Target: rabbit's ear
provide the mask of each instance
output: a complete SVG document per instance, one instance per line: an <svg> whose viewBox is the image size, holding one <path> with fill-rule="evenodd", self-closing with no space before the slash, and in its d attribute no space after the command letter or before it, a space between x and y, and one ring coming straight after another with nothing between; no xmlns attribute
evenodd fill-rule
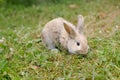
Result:
<svg viewBox="0 0 120 80"><path fill-rule="evenodd" d="M78 19L77 30L80 32L78 33L83 33L84 21L84 17L82 15L78 15Z"/></svg>
<svg viewBox="0 0 120 80"><path fill-rule="evenodd" d="M69 23L64 22L64 27L67 33L68 33L71 38L75 38L76 34L75 30L72 25L68 24Z"/></svg>

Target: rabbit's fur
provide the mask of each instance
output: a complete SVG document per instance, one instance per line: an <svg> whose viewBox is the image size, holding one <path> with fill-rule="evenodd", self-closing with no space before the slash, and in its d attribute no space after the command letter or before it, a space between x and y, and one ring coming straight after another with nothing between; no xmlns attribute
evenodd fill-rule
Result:
<svg viewBox="0 0 120 80"><path fill-rule="evenodd" d="M87 54L88 50L88 46L86 37L83 35L83 31L84 17L81 15L79 15L78 18L78 23L76 28L74 25L62 18L56 18L52 20L47 23L42 31L42 39L44 43L48 49L56 49L56 48L60 49L62 46L62 49L68 50L69 53L74 54L76 53L81 54Z"/></svg>

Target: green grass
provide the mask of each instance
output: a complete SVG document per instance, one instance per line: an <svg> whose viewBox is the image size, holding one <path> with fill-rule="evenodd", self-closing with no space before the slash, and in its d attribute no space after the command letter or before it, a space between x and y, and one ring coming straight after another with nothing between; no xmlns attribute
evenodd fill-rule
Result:
<svg viewBox="0 0 120 80"><path fill-rule="evenodd" d="M74 0L74 3L72 0L68 0L64 1L64 0L59 3L56 2L47 4L43 2L38 5L33 4L33 5L28 6L20 5L12 5L4 6L0 7L0 80L120 80L120 25L120 1L118 0ZM86 57L82 57L81 55L68 55L67 56L65 52L62 52L54 53L46 49L43 45L41 41L41 37L40 33L43 28L44 24L45 24L50 20L57 17L62 17L76 25L77 15L81 14L85 16L85 33L88 39L88 42L90 47L90 51ZM70 7L71 3L75 5L75 7Z"/></svg>

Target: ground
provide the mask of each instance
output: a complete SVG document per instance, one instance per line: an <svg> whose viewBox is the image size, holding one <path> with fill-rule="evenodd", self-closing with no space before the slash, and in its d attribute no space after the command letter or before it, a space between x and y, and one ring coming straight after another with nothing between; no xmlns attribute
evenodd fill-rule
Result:
<svg viewBox="0 0 120 80"><path fill-rule="evenodd" d="M70 1L66 0L67 1L62 0L58 0L58 3L57 1L53 3L46 3L44 2L36 5L34 4L28 6L20 4L16 5L14 4L0 7L0 80L120 80L120 40L120 1L118 0L73 0L75 1L69 0ZM87 37L89 46L90 46L90 50L86 57L84 57L80 55L68 55L64 52L60 51L61 52L52 52L46 49L42 43L40 33L46 23L50 20L57 17L62 17L69 21L75 25L76 25L77 21L77 15L78 15L81 14L85 17L85 25L84 32Z"/></svg>

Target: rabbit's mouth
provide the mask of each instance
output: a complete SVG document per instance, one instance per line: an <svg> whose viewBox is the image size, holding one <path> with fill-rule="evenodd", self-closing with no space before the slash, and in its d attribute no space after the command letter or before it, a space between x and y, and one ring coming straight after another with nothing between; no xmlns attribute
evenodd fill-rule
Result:
<svg viewBox="0 0 120 80"><path fill-rule="evenodd" d="M88 51L80 50L75 52L77 53L75 54L79 54L86 55Z"/></svg>

